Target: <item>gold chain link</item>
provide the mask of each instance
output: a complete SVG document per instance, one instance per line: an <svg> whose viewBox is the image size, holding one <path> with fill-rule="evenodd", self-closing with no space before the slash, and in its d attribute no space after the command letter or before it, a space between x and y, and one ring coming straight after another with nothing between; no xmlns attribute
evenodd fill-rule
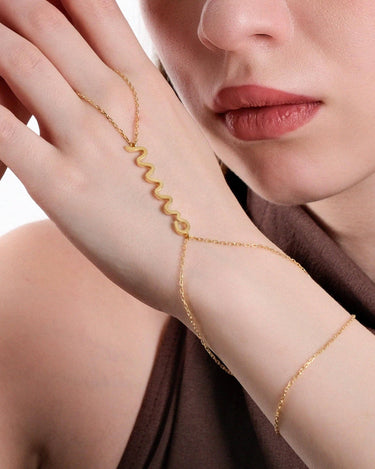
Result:
<svg viewBox="0 0 375 469"><path fill-rule="evenodd" d="M208 344L202 333L197 320L188 303L187 303L184 284L184 271L187 248L189 241L195 241L209 244L232 247L252 248L265 250L277 255L291 262L301 269L303 272L307 273L305 269L296 261L283 252L266 245L251 243L224 241L187 235L185 238L182 248L180 262L179 285L180 297L184 306L184 308L191 324L194 332L200 341L205 350L218 366L224 371L231 375L232 375L231 371L228 368L216 355L212 350Z"/></svg>
<svg viewBox="0 0 375 469"><path fill-rule="evenodd" d="M262 249L268 251L281 257L288 260L294 264L304 272L307 273L303 266L294 259L289 256L283 252L269 246L260 244L239 242L223 241L218 240L192 236L189 236L189 239L192 240L209 244L234 247L253 248Z"/></svg>
<svg viewBox="0 0 375 469"><path fill-rule="evenodd" d="M185 311L190 322L192 326L194 332L200 341L202 345L208 354L219 367L224 371L230 375L232 375L231 371L226 366L214 353L209 346L206 340L203 335L195 317L188 304L186 299L184 283L184 271L187 248L190 237L186 236L183 243L180 260L179 289L180 293L180 297L184 307Z"/></svg>
<svg viewBox="0 0 375 469"><path fill-rule="evenodd" d="M354 321L356 317L355 315L351 315L350 317L338 331L330 338L328 342L324 345L305 362L301 367L289 381L285 387L282 394L276 409L274 420L274 429L276 434L280 434L279 426L280 422L281 412L284 406L287 395L290 389L295 382L302 373L312 364L315 359L327 349L350 324Z"/></svg>
<svg viewBox="0 0 375 469"><path fill-rule="evenodd" d="M117 73L125 82L127 84L133 95L135 106L134 128L133 139L132 141L119 126L105 110L101 106L97 104L91 99L84 95L78 91L75 92L81 99L85 101L99 111L112 125L115 129L124 139L130 147L134 147L137 145L139 136L139 124L140 120L139 101L137 93L133 85L130 81L124 74L119 71L114 69L113 71Z"/></svg>

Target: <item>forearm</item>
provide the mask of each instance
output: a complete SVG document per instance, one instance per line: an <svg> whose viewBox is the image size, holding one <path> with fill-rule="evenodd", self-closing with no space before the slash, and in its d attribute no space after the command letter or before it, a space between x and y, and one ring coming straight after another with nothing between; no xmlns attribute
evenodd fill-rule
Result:
<svg viewBox="0 0 375 469"><path fill-rule="evenodd" d="M185 274L186 293L208 342L235 375L269 419L273 423L275 410L285 385L305 361L323 345L348 320L349 315L307 275L286 260L262 250L206 245L190 242L188 249ZM373 451L375 440L373 433L375 422L375 396L369 389L375 388L375 370L372 365L375 352L375 341L371 333L355 321L337 339L305 372L291 388L281 417L280 429L282 434L305 462L311 467L366 468L375 466ZM256 242L272 245L266 238L251 230ZM242 232L232 236L236 239L244 238Z"/></svg>

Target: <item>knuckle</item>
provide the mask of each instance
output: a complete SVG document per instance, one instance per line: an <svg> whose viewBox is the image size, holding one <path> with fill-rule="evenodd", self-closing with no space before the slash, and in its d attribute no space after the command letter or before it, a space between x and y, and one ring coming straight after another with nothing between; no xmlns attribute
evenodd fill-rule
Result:
<svg viewBox="0 0 375 469"><path fill-rule="evenodd" d="M121 94L124 88L122 83L117 75L112 70L108 69L108 72L106 69L98 78L98 82L95 88L95 93L98 97L102 103L106 103L105 107L108 111L112 108L113 110L113 105L116 105L118 102L119 93ZM101 85L105 82L105 86Z"/></svg>
<svg viewBox="0 0 375 469"><path fill-rule="evenodd" d="M60 188L61 192L64 197L68 196L70 197L75 194L74 200L81 195L86 193L89 189L89 178L85 173L78 165L74 164L69 164L60 174Z"/></svg>
<svg viewBox="0 0 375 469"><path fill-rule="evenodd" d="M82 171L76 170L71 171L66 181L65 188L69 193L82 194L86 193L89 187L88 179Z"/></svg>
<svg viewBox="0 0 375 469"><path fill-rule="evenodd" d="M33 28L37 30L46 29L50 30L54 30L62 26L66 21L64 16L58 9L53 7L44 1L43 3L38 4L34 5L32 9L30 10L28 19Z"/></svg>
<svg viewBox="0 0 375 469"><path fill-rule="evenodd" d="M26 75L30 74L40 67L40 65L43 61L43 57L39 50L35 47L29 45L22 41L14 46L9 58L10 66L13 67L20 72Z"/></svg>
<svg viewBox="0 0 375 469"><path fill-rule="evenodd" d="M47 164L34 173L33 177L28 179L27 190L28 194L44 209L63 206L69 210L69 206L79 206L81 200L85 199L86 194L88 194L91 186L89 178L81 167L79 163L68 160L71 155L59 152L59 154L53 154L59 158L50 165Z"/></svg>
<svg viewBox="0 0 375 469"><path fill-rule="evenodd" d="M0 142L7 142L12 141L15 135L16 131L16 127L14 123L13 119L11 119L8 112L4 112L4 110L0 108Z"/></svg>
<svg viewBox="0 0 375 469"><path fill-rule="evenodd" d="M95 3L98 9L107 11L111 12L113 11L117 11L117 3L113 0L97 0Z"/></svg>
<svg viewBox="0 0 375 469"><path fill-rule="evenodd" d="M117 15L119 11L118 6L115 0L96 0L94 1L90 0L87 2L90 9L90 13L95 16L98 20L102 20L109 16Z"/></svg>

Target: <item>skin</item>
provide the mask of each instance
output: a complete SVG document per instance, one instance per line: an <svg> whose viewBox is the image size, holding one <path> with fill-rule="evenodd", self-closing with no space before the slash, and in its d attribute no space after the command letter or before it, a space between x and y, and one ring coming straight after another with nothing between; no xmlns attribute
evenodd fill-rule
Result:
<svg viewBox="0 0 375 469"><path fill-rule="evenodd" d="M16 96L9 87L4 79L0 78L0 104L6 107L13 112L16 117L22 122L26 124L29 120L31 116L30 112ZM58 9L70 20L69 14L65 11L60 1L58 0L49 0L49 3L53 5ZM6 170L5 164L0 160L0 181L3 176Z"/></svg>
<svg viewBox="0 0 375 469"><path fill-rule="evenodd" d="M12 110L12 111L22 122L27 123L30 117L30 113L22 104L12 92L9 88L5 81L0 77L0 104L7 107L7 108ZM0 181L6 170L6 166L0 160Z"/></svg>
<svg viewBox="0 0 375 469"><path fill-rule="evenodd" d="M5 469L72 469L113 469L117 467L134 424L147 384L158 344L167 316L144 305L113 284L80 253L60 232L51 221L47 220L22 226L0 238L1 275L0 292L0 324L2 332L0 362L2 390L0 394L0 466Z"/></svg>
<svg viewBox="0 0 375 469"><path fill-rule="evenodd" d="M202 127L212 147L221 159L258 193L268 200L280 204L303 204L356 263L374 280L375 234L375 166L373 129L375 125L375 95L374 91L375 67L375 36L373 32L375 5L371 0L348 1L344 0L300 2L296 0L196 1L141 0L145 18L160 58L185 105ZM224 86L237 86L245 84L257 84L293 93L311 96L323 101L324 105L315 118L302 128L276 139L253 142L241 142L230 134L212 110L212 102L217 91Z"/></svg>
<svg viewBox="0 0 375 469"><path fill-rule="evenodd" d="M225 184L213 152L194 123L141 50L112 0L62 0L81 35L44 0L19 0L14 3L0 1L0 37L4 52L0 57L0 73L27 110L35 114L42 128L41 138L32 133L6 108L0 105L0 157L20 177L31 194L75 245L114 281L146 303L188 322L178 295L176 260L181 252L181 240L172 231L166 217L155 208L155 200L146 192L137 168L119 150L123 142L101 116L79 100L73 90L81 89L98 100L128 130L133 122L134 103L130 92L109 67L121 67L126 55L126 72L135 82L142 101L142 140L157 162L158 171L178 206L183 206L196 232L208 236L218 232L225 239L241 239L270 244L254 227ZM14 234L2 240L1 309L2 334L1 349L0 442L3 467L55 467L86 467L115 468L137 414L165 319L158 314L155 324L147 326L154 311L120 293L86 260L50 225L42 229ZM196 245L190 247L185 270L190 301L208 341L271 421L281 388L300 365L302 357L309 356L345 321L349 315L306 275L277 256L270 256L265 266L263 251L251 252L251 261L241 251ZM314 467L373 467L373 422L374 396L366 390L375 385L375 370L368 366L375 354L374 336L357 322L340 341L300 383L283 422L282 434L307 464ZM195 40L206 50L217 53L202 35L210 29L207 21L200 33L198 20ZM276 5L274 22L287 17L286 5L268 2L267 8ZM146 334L146 347L137 347L136 334ZM213 14L209 4L198 4L204 14ZM278 38L290 37L284 21ZM331 389L340 388L340 400L332 398ZM299 423L306 424L306 431L301 433ZM262 358L272 356L266 367ZM63 257L58 264L54 251ZM107 307L117 298L112 311ZM163 105L163 113L153 112ZM267 27L269 38L273 28Z"/></svg>

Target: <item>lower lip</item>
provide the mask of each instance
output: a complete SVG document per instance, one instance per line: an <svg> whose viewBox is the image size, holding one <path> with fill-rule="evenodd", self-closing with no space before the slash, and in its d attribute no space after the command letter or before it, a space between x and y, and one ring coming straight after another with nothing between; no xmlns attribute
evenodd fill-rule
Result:
<svg viewBox="0 0 375 469"><path fill-rule="evenodd" d="M232 135L241 140L250 141L269 139L277 138L285 134L293 131L307 124L315 115L321 107L322 102L310 102L308 103L279 105L275 106L268 106L256 108L246 108L237 110L229 111L223 114L225 124Z"/></svg>

